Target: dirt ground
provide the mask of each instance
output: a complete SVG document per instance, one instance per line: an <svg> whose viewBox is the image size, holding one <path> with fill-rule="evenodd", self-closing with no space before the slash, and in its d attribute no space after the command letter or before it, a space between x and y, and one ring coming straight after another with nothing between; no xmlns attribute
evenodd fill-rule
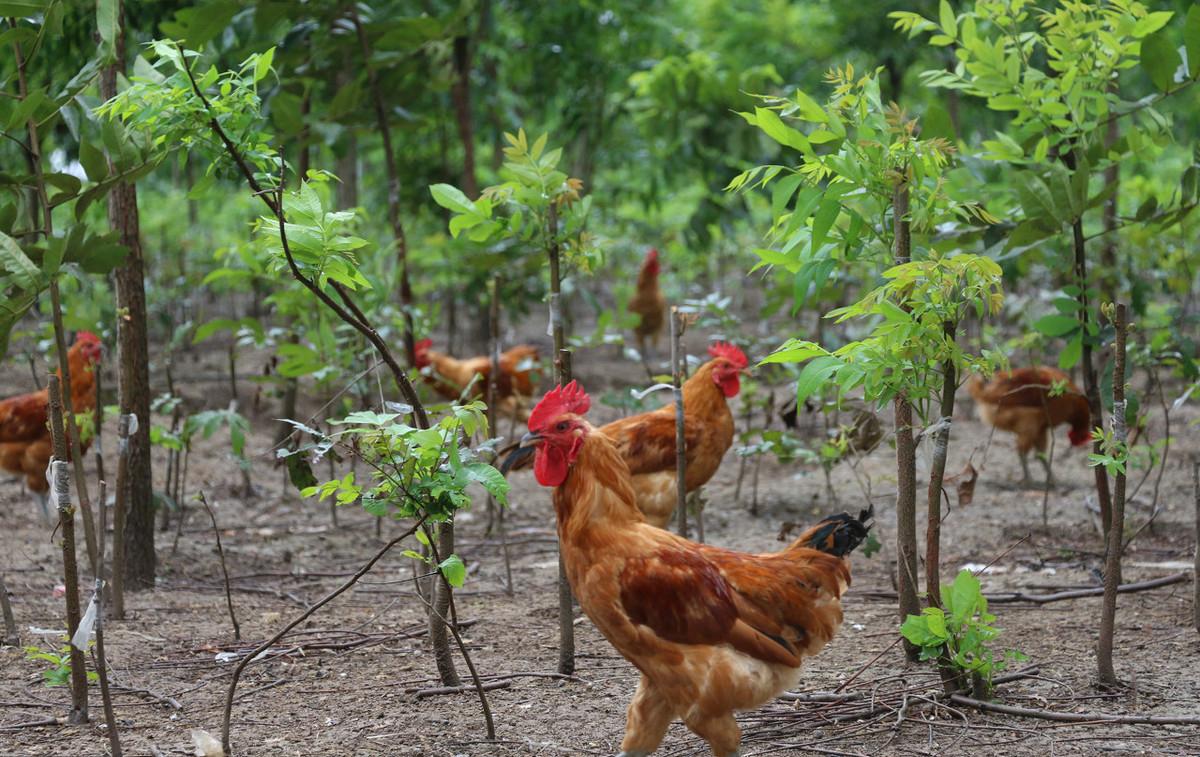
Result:
<svg viewBox="0 0 1200 757"><path fill-rule="evenodd" d="M581 614L576 622L578 662L574 678L557 677L556 545L548 493L525 472L515 476L507 528L514 587L507 595L500 538L486 536L483 503L459 518L459 549L472 573L457 601L466 641L481 674L502 687L487 692L499 740L488 744L476 693L424 696L420 690L438 685L408 562L395 549L362 581L245 670L233 711L232 740L237 755L610 755L617 752L636 675ZM243 641L233 641L211 527L193 512L174 551L171 533L159 533L160 578L156 589L130 596L128 620L106 624L107 650L125 755L192 755L191 729L219 734L223 699L235 662L221 652L247 652L355 571L380 546L371 517L353 506L340 509L335 529L327 505L300 499L266 457L272 427L265 407L251 434L256 494L246 497L219 435L193 453L190 481L216 506ZM743 754L968 755L1200 754L1200 726L1059 722L981 713L936 702L937 676L925 665L907 665L899 645L891 574L895 528L893 451L886 443L863 460L857 476L844 464L832 474L839 505L827 501L824 478L815 466L766 462L759 473L758 516L733 498L739 463L732 451L706 492L706 540L742 550L775 551L783 521L810 522L833 510L858 510L866 502L859 480L869 477L883 550L870 558L855 553L843 628L823 653L808 662L796 693L830 692L856 675L845 703L779 701L743 716ZM1194 404L1174 413L1175 441L1158 496L1163 508L1155 527L1133 542L1126 561L1126 583L1186 572L1185 582L1120 596L1115 658L1125 688L1108 692L1096 686L1095 655L1100 598L992 605L1003 633L995 646L1022 650L1029 659L1011 667L1029 675L997 687L998 702L1060 712L1200 717L1200 636L1192 626L1190 566L1194 539L1189 457L1200 452ZM1060 434L1057 487L1048 497L1049 526L1041 527L1042 491L1015 487L1020 471L1010 437L995 436L974 419L969 399L957 408L948 470L959 471L970 455L981 472L973 504L951 508L943 527L943 581L963 567L995 563L982 578L986 592L1046 592L1098 586L1100 541L1084 503L1092 480L1083 451L1063 452L1065 433ZM0 482L0 569L7 580L23 644L54 648L62 621L60 555L53 531L15 479ZM42 685L43 664L27 660L21 648L0 648L0 755L107 755L98 687L91 691L91 726L26 725L65 713L68 691ZM597 356L575 362L588 390L644 383L638 367ZM706 755L704 743L677 723L657 755ZM1128 508L1134 527L1146 520L1153 477ZM214 398L216 384L184 384L193 399ZM616 412L600 405L593 418L604 421ZM5 387L23 380L10 366ZM382 533L400 533L403 524L388 523Z"/></svg>

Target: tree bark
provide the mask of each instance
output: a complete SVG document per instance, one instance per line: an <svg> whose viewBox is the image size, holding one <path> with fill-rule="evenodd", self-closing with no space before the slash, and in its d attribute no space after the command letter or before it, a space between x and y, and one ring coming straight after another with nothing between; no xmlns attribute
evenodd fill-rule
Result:
<svg viewBox="0 0 1200 757"><path fill-rule="evenodd" d="M54 458L51 464L51 483L58 510L62 542L65 611L69 638L74 636L81 620L81 610L78 589L78 573L74 524L74 508L71 504L67 458L67 444L64 422L63 393L57 376L50 375L48 387L50 424ZM81 650L69 644L71 698L72 705L67 721L75 725L89 722L86 668L86 660Z"/></svg>
<svg viewBox="0 0 1200 757"><path fill-rule="evenodd" d="M565 334L560 297L561 289L560 250L558 240L558 227L557 208L553 203L549 206L546 232L548 236L547 251L550 269L550 323L555 349L555 368L557 385L564 386L572 379L571 354L565 345ZM558 588L560 641L558 673L571 676L575 669L575 650L573 608L573 595L566 573L560 548L558 564Z"/></svg>
<svg viewBox="0 0 1200 757"><path fill-rule="evenodd" d="M685 432L685 412L682 389L685 357L682 351L681 341L684 328L683 317L674 305L670 310L671 367L672 371L673 394L675 403L676 481L677 493L676 497L677 519L677 529L680 536L688 539L688 516L686 504L686 455Z"/></svg>
<svg viewBox="0 0 1200 757"><path fill-rule="evenodd" d="M118 232L120 242L130 250L123 265L114 272L117 293L119 366L118 377L118 402L121 414L131 414L137 418L137 426L130 438L128 454L128 504L125 521L124 548L125 586L134 589L148 589L154 586L156 571L154 507L150 446L150 389L143 251L141 247L136 185L123 183L114 187L108 197L108 215L110 226ZM124 70L124 23L123 2L118 1L118 33L115 46L116 61L102 71L101 94L106 100L115 96L117 75ZM109 171L116 168L110 163Z"/></svg>
<svg viewBox="0 0 1200 757"><path fill-rule="evenodd" d="M926 582L927 600L930 606L941 607L940 586L940 533L943 486L957 383L956 369L953 361L947 360L942 364L943 382L941 393L939 424L945 424L935 434L928 489L927 507L926 566ZM953 323L944 323L944 332L947 338L953 342L956 328Z"/></svg>
<svg viewBox="0 0 1200 757"><path fill-rule="evenodd" d="M449 611L451 600L451 589L446 581L438 580L435 576L432 589L432 604L435 612L429 613L428 621L430 638L442 686L461 686L462 682L455 665L449 641L449 630L445 619L449 618ZM437 554L447 556L453 554L455 545L453 518L438 525L436 533L437 543Z"/></svg>
<svg viewBox="0 0 1200 757"><path fill-rule="evenodd" d="M478 187L475 166L474 135L470 91L471 55L471 41L469 36L462 35L455 38L453 42L453 55L455 76L451 91L451 97L454 108L459 136L463 149L463 162L461 184L463 192L471 199L478 199Z"/></svg>
<svg viewBox="0 0 1200 757"><path fill-rule="evenodd" d="M899 603L898 612L901 623L910 615L919 615L917 547L916 538L916 457L913 430L913 409L906 397L901 395L894 400L893 405L896 445L897 473L897 583ZM906 176L898 182L894 190L893 201L895 264L908 263L911 258L911 242L909 219L909 184ZM906 654L910 660L916 660L919 650L905 639Z"/></svg>
<svg viewBox="0 0 1200 757"><path fill-rule="evenodd" d="M1193 621L1195 629L1200 633L1200 459L1194 459L1193 464L1193 477L1195 520L1195 539L1193 583Z"/></svg>
<svg viewBox="0 0 1200 757"><path fill-rule="evenodd" d="M1114 638L1117 594L1121 581L1121 564L1126 484L1126 474L1119 471L1115 477L1115 495L1112 502L1112 521L1109 525L1104 576L1104 593L1097 651L1098 675L1100 682L1107 685L1115 685L1117 681L1112 659ZM1116 346L1113 379L1113 391L1112 440L1117 447L1111 454L1124 455L1123 446L1127 438L1125 386L1125 362L1127 323L1125 304L1117 304L1114 325L1116 333Z"/></svg>

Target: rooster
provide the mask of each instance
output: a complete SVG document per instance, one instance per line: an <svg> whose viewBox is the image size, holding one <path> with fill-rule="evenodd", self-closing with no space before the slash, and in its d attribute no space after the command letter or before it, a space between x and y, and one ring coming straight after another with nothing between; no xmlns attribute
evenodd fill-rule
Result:
<svg viewBox="0 0 1200 757"><path fill-rule="evenodd" d="M709 347L710 360L699 368L683 385L686 469L685 486L688 494L706 484L715 474L734 437L734 420L727 401L740 392L740 374L747 369L748 359L741 349L729 343L717 343ZM677 502L675 404L671 403L656 410L622 418L597 429L612 441L631 473L636 502L650 524L662 528L669 523ZM508 457L502 467L504 472L525 467L532 450L525 448Z"/></svg>
<svg viewBox="0 0 1200 757"><path fill-rule="evenodd" d="M871 513L865 510L858 520L844 514L821 521L780 553L749 554L698 544L648 524L637 506L629 469L613 441L584 418L591 401L576 381L550 391L532 411L522 444L536 448L535 473L540 484L552 488L561 552L567 577L585 613L615 648L641 672L640 684L628 708L625 735L621 745L623 757L645 757L658 747L672 721L680 719L721 757L738 755L741 733L732 713L760 706L797 682L802 660L816 654L831 639L842 620L840 600L851 579L846 556L866 537Z"/></svg>
<svg viewBox="0 0 1200 757"><path fill-rule="evenodd" d="M634 330L643 363L649 366L647 355L647 341L651 341L654 351L658 350L658 343L664 328L665 320L666 301L659 286L660 266L657 249L651 248L646 255L639 273L635 293L628 305L629 311L638 315L640 319Z"/></svg>
<svg viewBox="0 0 1200 757"><path fill-rule="evenodd" d="M997 429L1014 433L1023 473L1022 486L1032 484L1026 457L1031 449L1036 451L1046 470L1046 487L1052 486L1054 477L1046 454L1049 430L1065 423L1070 424L1068 438L1072 446L1085 446L1091 438L1089 402L1064 372L1051 367L1034 367L997 372L987 384L977 375L968 382L968 390L975 401L978 414L982 420ZM1051 391L1056 385L1063 387L1062 393L1052 397Z"/></svg>
<svg viewBox="0 0 1200 757"><path fill-rule="evenodd" d="M26 485L38 498L44 509L49 486L46 479L46 473L52 454L52 444L49 426L48 389L16 396L0 401L0 469L18 476L24 476ZM80 331L67 356L71 380L70 393L73 411L77 414L90 413L95 409L97 400L94 368L100 360L102 350L99 338L91 332ZM89 440L82 440L81 450L86 451Z"/></svg>
<svg viewBox="0 0 1200 757"><path fill-rule="evenodd" d="M491 359L486 356L458 359L444 353L432 350L432 339L424 339L416 343L416 366L421 369L427 381L440 396L451 401L465 399L484 399L491 370ZM540 358L537 346L521 344L501 353L499 360L500 376L496 386L496 399L500 409L507 415L517 415L525 400L533 396L536 386L536 375Z"/></svg>

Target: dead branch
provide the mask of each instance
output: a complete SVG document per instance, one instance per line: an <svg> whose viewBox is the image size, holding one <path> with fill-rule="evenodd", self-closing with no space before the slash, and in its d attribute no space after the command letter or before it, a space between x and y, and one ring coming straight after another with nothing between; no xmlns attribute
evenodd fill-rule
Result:
<svg viewBox="0 0 1200 757"><path fill-rule="evenodd" d="M207 501L203 491L198 491L198 497L209 516L211 522L224 581L225 594L227 606L233 629L235 640L241 640L239 625L232 600L230 586L230 580L227 568L218 526L212 509Z"/></svg>
<svg viewBox="0 0 1200 757"><path fill-rule="evenodd" d="M1168 725L1200 725L1200 717L1173 716L1122 715L1103 713L1086 713L1064 712L1026 708L983 701L958 694L949 697L952 703L982 711L998 713L1020 717L1027 717L1062 722L1078 722L1082 723L1107 722L1129 724Z"/></svg>

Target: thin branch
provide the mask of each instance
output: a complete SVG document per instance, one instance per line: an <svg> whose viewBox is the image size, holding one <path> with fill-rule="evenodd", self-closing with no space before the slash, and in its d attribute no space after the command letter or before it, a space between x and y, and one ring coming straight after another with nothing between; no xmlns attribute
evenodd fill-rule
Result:
<svg viewBox="0 0 1200 757"><path fill-rule="evenodd" d="M389 551L400 542L414 533L425 522L423 517L410 528L387 543L352 576L340 586L315 603L308 609L273 636L242 657L233 672L225 700L222 727L222 745L226 755L233 755L230 742L231 713L237 684L245 667L321 608L352 587L363 576Z"/></svg>

